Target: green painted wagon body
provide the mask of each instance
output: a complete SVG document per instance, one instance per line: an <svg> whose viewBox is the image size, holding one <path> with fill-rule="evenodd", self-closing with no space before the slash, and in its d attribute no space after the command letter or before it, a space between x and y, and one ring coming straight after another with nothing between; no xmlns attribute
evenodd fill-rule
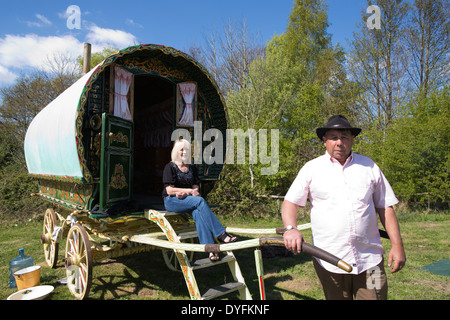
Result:
<svg viewBox="0 0 450 320"><path fill-rule="evenodd" d="M39 181L39 196L53 203L70 209L105 210L118 204L133 200L146 209L162 205L162 172L165 164L170 161L170 151L173 144L171 134L177 129L186 129L194 137L194 121L201 125L202 133L212 127L221 131L226 139L227 118L225 103L214 80L204 67L187 54L167 46L149 44L129 47L113 54L85 75L42 110L35 118L28 129L24 145L29 173ZM198 165L204 191L207 192L222 170L222 164L207 165L203 162ZM182 117L188 103L179 90L183 84L193 84L194 92L190 106L192 114L189 122L183 122ZM129 114L129 118L116 114L120 99L125 99ZM124 74L129 76L128 88L120 93L120 78Z"/></svg>

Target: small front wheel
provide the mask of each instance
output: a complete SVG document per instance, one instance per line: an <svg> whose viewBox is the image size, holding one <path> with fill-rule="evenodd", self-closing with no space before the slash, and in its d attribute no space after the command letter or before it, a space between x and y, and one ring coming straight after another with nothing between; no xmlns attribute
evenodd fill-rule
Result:
<svg viewBox="0 0 450 320"><path fill-rule="evenodd" d="M53 209L50 208L46 210L44 217L43 229L43 233L41 237L41 242L44 248L44 254L45 260L48 266L52 268L56 268L57 260L58 260L59 244L56 239L53 238L54 231L57 226L57 218L55 213Z"/></svg>

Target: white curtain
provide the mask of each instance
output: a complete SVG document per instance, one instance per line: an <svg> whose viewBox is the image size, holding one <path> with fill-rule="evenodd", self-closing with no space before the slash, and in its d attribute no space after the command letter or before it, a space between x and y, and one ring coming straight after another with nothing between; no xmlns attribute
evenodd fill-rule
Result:
<svg viewBox="0 0 450 320"><path fill-rule="evenodd" d="M181 83L180 85L179 83L180 91L181 93L186 105L182 116L179 122L179 124L188 126L192 126L194 125L193 102L195 96L196 88L196 84L192 83Z"/></svg>
<svg viewBox="0 0 450 320"><path fill-rule="evenodd" d="M127 97L128 92L131 84L133 75L129 72L119 67L115 67L114 97L114 116L120 117L124 119L132 120L131 115L128 104Z"/></svg>

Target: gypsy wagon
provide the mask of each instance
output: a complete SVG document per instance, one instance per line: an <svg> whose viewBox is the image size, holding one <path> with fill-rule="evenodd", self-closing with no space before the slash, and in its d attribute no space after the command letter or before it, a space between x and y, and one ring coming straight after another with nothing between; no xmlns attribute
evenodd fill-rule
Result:
<svg viewBox="0 0 450 320"><path fill-rule="evenodd" d="M280 239L264 238L223 245L210 245L207 250L228 252L221 262L227 262L236 281L207 291L203 296L198 289L193 270L208 266L207 259L191 262L192 252L206 252L205 246L193 243L197 236L193 221L184 215L164 211L162 199L162 170L169 161L173 139L172 134L177 128L187 139L194 136L194 124L204 132L211 127L219 130L226 139L227 118L225 103L214 80L204 67L187 54L167 46L148 44L130 47L112 54L86 74L43 109L33 120L28 129L24 143L25 155L29 173L38 180L38 196L54 204L45 213L41 240L47 265L56 268L60 241L66 236L64 259L68 288L78 300L88 296L92 280L92 268L95 261L161 248L168 268L182 270L191 299L209 299L237 289L243 299L251 297L232 250L280 243ZM210 190L222 171L222 164L208 164L203 160L197 165L201 181L201 190L204 195ZM257 265L261 263L260 251L255 253ZM204 141L196 142L202 150ZM332 257L333 263L338 263L339 259ZM256 233L264 234L264 229ZM266 232L276 233L274 229Z"/></svg>

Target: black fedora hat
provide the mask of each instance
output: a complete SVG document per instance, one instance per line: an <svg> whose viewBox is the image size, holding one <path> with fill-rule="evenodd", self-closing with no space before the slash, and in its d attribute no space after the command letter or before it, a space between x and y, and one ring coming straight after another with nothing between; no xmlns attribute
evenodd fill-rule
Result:
<svg viewBox="0 0 450 320"><path fill-rule="evenodd" d="M317 135L321 141L323 139L322 138L328 130L332 129L343 130L350 130L353 135L353 136L357 136L361 131L361 129L359 128L352 127L349 122L344 116L340 115L335 115L331 117L328 120L325 127L317 128L316 131Z"/></svg>

